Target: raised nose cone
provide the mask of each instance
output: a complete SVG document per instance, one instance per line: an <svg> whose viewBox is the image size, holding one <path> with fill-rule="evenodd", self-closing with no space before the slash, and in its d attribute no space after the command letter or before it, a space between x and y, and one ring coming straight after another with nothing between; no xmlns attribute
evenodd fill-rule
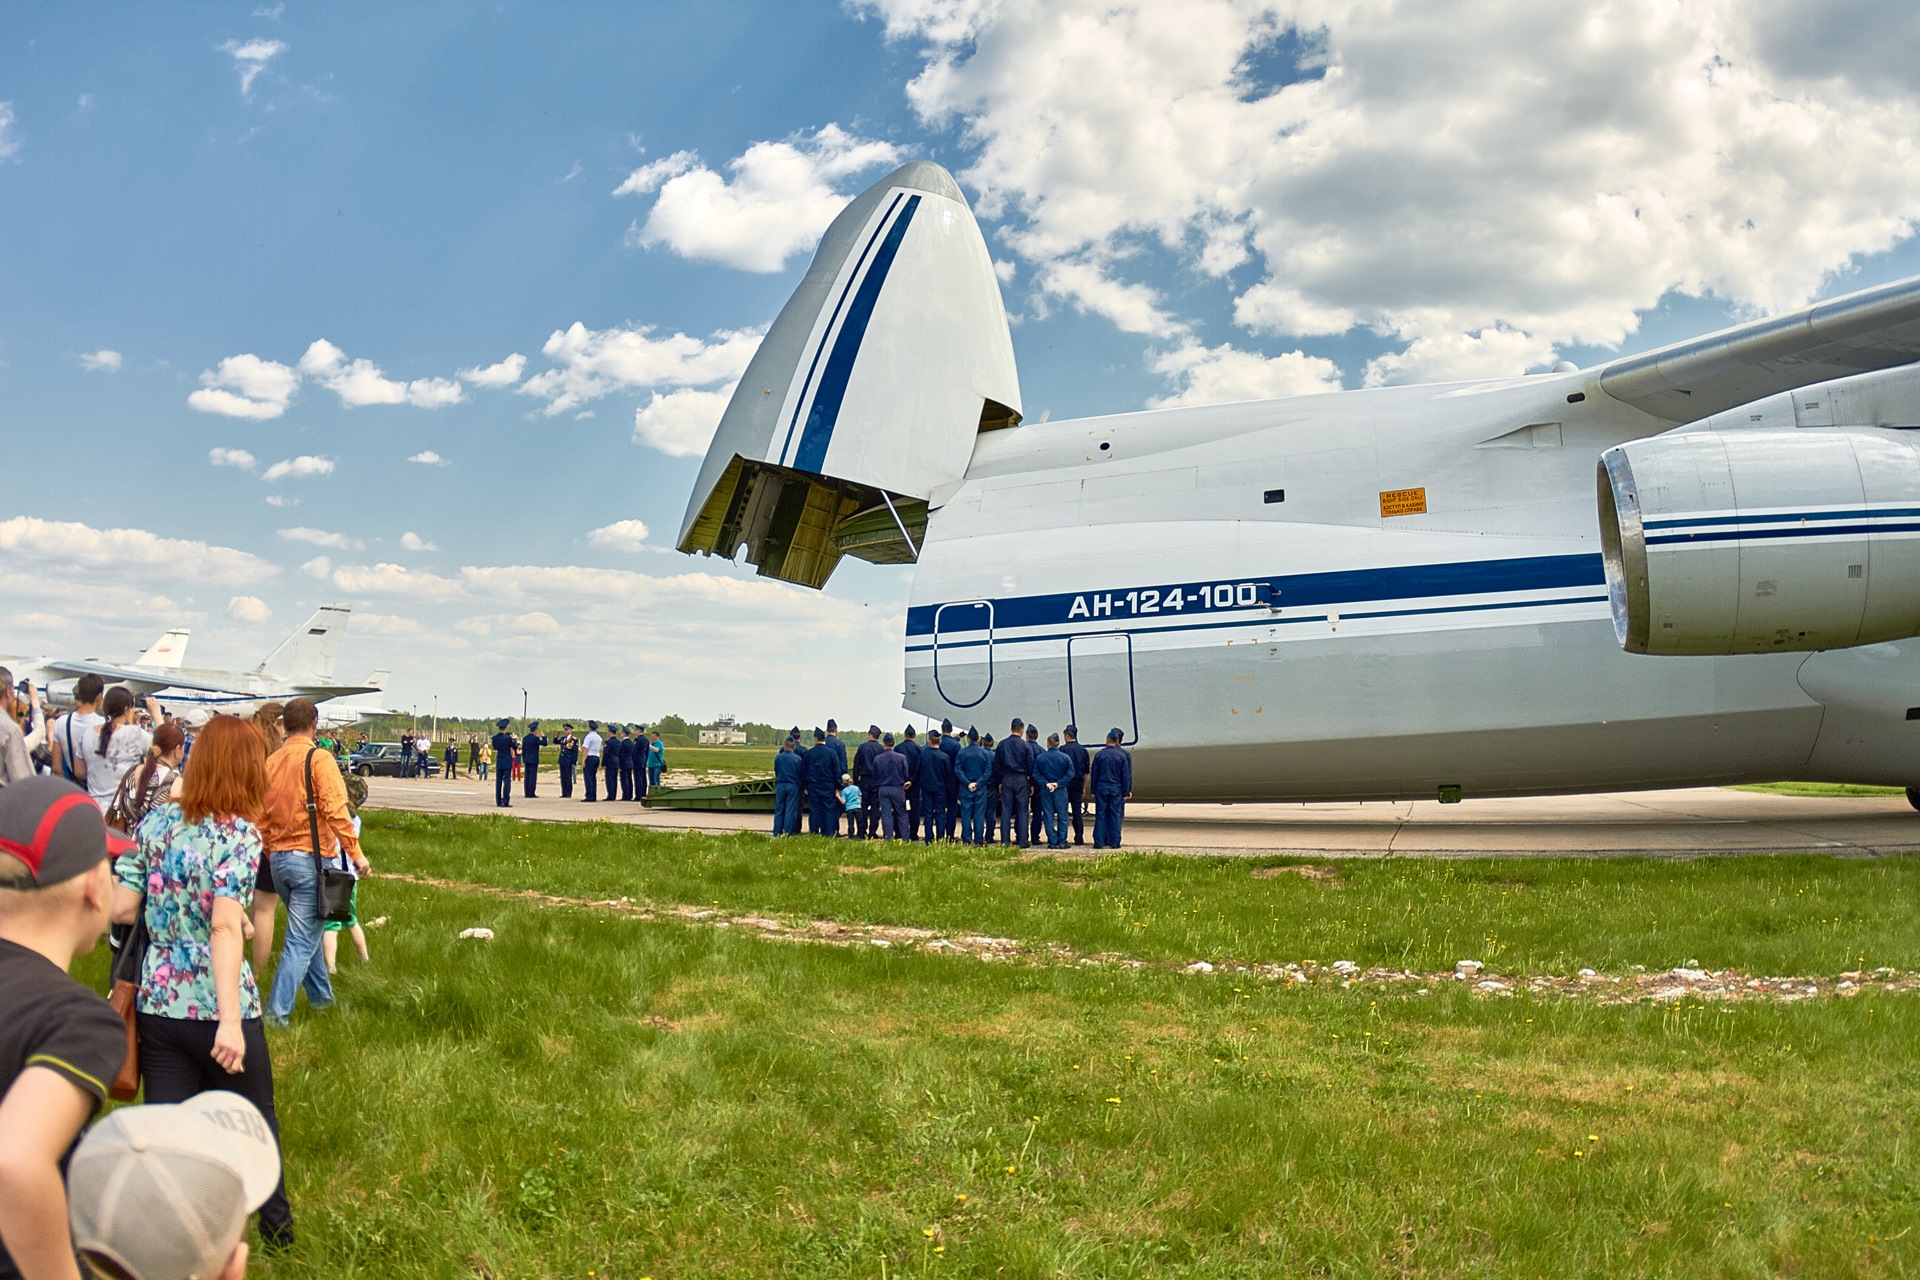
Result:
<svg viewBox="0 0 1920 1280"><path fill-rule="evenodd" d="M902 166L875 186L882 190L897 187L903 187L946 197L962 204L967 203L953 176L940 165L927 161L912 161Z"/></svg>

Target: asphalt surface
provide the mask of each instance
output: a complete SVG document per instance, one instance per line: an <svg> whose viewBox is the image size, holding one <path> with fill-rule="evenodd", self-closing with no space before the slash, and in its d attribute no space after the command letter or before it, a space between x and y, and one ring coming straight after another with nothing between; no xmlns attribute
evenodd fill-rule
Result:
<svg viewBox="0 0 1920 1280"><path fill-rule="evenodd" d="M1861 856L1920 850L1920 815L1901 796L1806 798L1712 788L1539 798L1471 800L1454 806L1428 801L1287 805L1129 805L1124 838L1128 848L1211 855L1307 854L1324 857L1594 855L1685 855L1810 851ZM510 816L537 821L612 821L666 830L767 830L770 814L648 810L637 802L587 803L559 799L557 776L542 772L537 798L525 798L517 784ZM370 806L433 813L496 814L492 781L370 779Z"/></svg>

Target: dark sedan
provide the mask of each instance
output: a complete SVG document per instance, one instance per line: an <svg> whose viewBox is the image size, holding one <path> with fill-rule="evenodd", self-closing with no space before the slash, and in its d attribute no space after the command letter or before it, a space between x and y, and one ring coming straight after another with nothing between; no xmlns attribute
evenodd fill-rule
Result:
<svg viewBox="0 0 1920 1280"><path fill-rule="evenodd" d="M405 757L400 743L375 742L363 744L348 757L347 764L349 771L360 776L403 776ZM424 776L430 777L437 776L440 768L439 761L430 754L426 759Z"/></svg>

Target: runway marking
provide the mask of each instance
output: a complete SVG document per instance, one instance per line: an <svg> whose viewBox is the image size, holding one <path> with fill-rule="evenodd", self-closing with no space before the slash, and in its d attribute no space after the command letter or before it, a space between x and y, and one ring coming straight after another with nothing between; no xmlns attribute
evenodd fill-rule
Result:
<svg viewBox="0 0 1920 1280"><path fill-rule="evenodd" d="M1113 952L1084 953L1055 944L1033 944L1018 939L801 917L726 912L710 907L616 899L588 899L417 875L382 873L382 880L531 904L540 908L610 912L634 919L712 929L738 929L764 939L814 945L887 949L1038 967L1111 967L1181 973L1192 977L1250 977L1284 986L1370 990L1386 988L1419 998L1455 986L1478 998L1510 998L1519 994L1588 1000L1603 1006L1694 1001L1783 1004L1870 994L1909 995L1920 993L1920 972L1882 969L1813 976L1752 976L1736 970L1675 969L1652 973L1636 970L1621 974L1504 974L1477 965L1469 972L1424 972L1387 967L1360 968L1347 962L1150 961Z"/></svg>

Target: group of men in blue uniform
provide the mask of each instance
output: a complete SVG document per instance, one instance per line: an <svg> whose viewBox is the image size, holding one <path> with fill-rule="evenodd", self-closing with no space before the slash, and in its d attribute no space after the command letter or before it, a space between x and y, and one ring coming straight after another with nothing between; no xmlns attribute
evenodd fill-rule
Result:
<svg viewBox="0 0 1920 1280"><path fill-rule="evenodd" d="M609 723L603 736L598 720L590 720L583 745L584 753L585 802L645 800L650 785L660 785L661 768L650 768L650 754L664 762L664 751L656 732L650 740L645 726ZM604 795L600 792L604 781Z"/></svg>
<svg viewBox="0 0 1920 1280"><path fill-rule="evenodd" d="M1048 848L1061 849L1084 842L1085 803L1090 790L1095 803L1094 848L1119 848L1125 803L1132 794L1132 763L1119 728L1109 732L1105 748L1089 754L1071 724L1040 746L1037 730L1015 717L1008 736L999 743L971 727L962 735L947 721L921 745L911 724L898 739L874 725L849 760L835 721L814 730L808 747L796 726L775 757L775 836L799 834L801 805L805 803L810 834L838 836L843 811L849 821L848 837L919 840L954 839L980 846L998 833L999 841L1025 848L1045 837Z"/></svg>

